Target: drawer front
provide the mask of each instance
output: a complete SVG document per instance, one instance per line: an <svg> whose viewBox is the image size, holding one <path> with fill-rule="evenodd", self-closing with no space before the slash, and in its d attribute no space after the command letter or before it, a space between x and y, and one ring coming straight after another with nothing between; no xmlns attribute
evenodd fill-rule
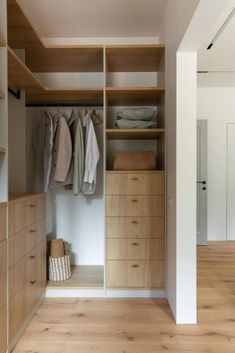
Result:
<svg viewBox="0 0 235 353"><path fill-rule="evenodd" d="M26 296L25 298L26 292L25 287L22 287L10 301L9 304L9 332L10 344L13 341L20 329L23 324L26 317Z"/></svg>
<svg viewBox="0 0 235 353"><path fill-rule="evenodd" d="M0 353L5 353L7 345L7 311L6 307L1 309L0 310Z"/></svg>
<svg viewBox="0 0 235 353"><path fill-rule="evenodd" d="M164 217L164 196L152 196L134 195L122 196L114 195L116 196L106 195L106 217L113 216L117 217L125 216L148 217L146 216Z"/></svg>
<svg viewBox="0 0 235 353"><path fill-rule="evenodd" d="M4 206L2 207L0 207L0 242L5 239L6 239L6 207Z"/></svg>
<svg viewBox="0 0 235 353"><path fill-rule="evenodd" d="M108 287L131 288L164 288L164 268L165 264L164 261L107 261L106 268L106 278Z"/></svg>
<svg viewBox="0 0 235 353"><path fill-rule="evenodd" d="M7 244L6 240L5 240L0 243L0 277L3 273L4 275L7 271Z"/></svg>
<svg viewBox="0 0 235 353"><path fill-rule="evenodd" d="M5 307L7 306L7 273L5 272L0 275L0 287L1 291L0 300L0 311Z"/></svg>
<svg viewBox="0 0 235 353"><path fill-rule="evenodd" d="M29 226L39 220L44 218L45 213L44 208L44 196L45 195L42 194L29 198L23 201L12 204L9 207L9 232L10 236L22 230L26 227Z"/></svg>
<svg viewBox="0 0 235 353"><path fill-rule="evenodd" d="M106 252L108 260L164 260L165 256L165 243L164 239L106 239Z"/></svg>
<svg viewBox="0 0 235 353"><path fill-rule="evenodd" d="M9 251L10 267L11 267L15 264L21 259L28 253L38 244L44 239L45 239L45 222L42 220L26 228L22 231L15 234L10 238L9 243Z"/></svg>
<svg viewBox="0 0 235 353"><path fill-rule="evenodd" d="M106 237L109 238L164 238L164 221L165 223L164 217L106 217Z"/></svg>
<svg viewBox="0 0 235 353"><path fill-rule="evenodd" d="M126 174L122 173L118 173L106 174L106 194L115 194L119 195L124 194L142 194L151 195L158 194L162 195L165 193L164 178L164 173L160 172L159 173L153 172L155 173L130 173Z"/></svg>

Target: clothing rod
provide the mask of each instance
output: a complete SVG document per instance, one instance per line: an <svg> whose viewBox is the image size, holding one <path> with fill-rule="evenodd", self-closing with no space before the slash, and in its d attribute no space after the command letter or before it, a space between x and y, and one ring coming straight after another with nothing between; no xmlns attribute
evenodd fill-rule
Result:
<svg viewBox="0 0 235 353"><path fill-rule="evenodd" d="M77 107L85 107L83 108L92 107L103 108L103 104L97 103L99 104L83 103L82 104L80 103L60 103L27 103L26 102L25 107L60 107L72 107L70 108Z"/></svg>

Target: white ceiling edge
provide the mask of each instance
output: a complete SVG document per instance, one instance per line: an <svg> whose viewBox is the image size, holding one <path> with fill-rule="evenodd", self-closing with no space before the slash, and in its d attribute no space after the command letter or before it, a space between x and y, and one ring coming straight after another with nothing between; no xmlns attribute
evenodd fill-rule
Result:
<svg viewBox="0 0 235 353"><path fill-rule="evenodd" d="M235 73L210 73L204 74L198 73L197 78L197 84L198 88L207 87L215 88L216 87L235 87Z"/></svg>
<svg viewBox="0 0 235 353"><path fill-rule="evenodd" d="M98 37L100 38L41 38L41 40L44 44L45 46L56 45L111 45L138 45L159 44L159 37L102 37L104 38Z"/></svg>

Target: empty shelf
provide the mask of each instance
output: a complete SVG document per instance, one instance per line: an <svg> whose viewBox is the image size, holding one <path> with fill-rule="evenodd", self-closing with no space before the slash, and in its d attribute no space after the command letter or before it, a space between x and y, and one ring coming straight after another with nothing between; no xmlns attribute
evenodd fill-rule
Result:
<svg viewBox="0 0 235 353"><path fill-rule="evenodd" d="M107 95L108 105L113 106L123 106L121 105L128 106L141 106L145 105L149 106L153 106L157 105L165 90L164 88L148 87L108 87L106 89Z"/></svg>
<svg viewBox="0 0 235 353"><path fill-rule="evenodd" d="M163 135L164 135L165 130L163 129L106 129L106 134L108 139L113 140L119 140L138 139L156 139Z"/></svg>

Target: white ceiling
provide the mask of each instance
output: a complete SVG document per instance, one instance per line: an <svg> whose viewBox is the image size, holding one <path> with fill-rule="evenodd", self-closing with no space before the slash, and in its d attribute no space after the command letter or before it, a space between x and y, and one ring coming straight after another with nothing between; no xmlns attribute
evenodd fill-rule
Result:
<svg viewBox="0 0 235 353"><path fill-rule="evenodd" d="M157 37L159 33L165 6L166 0L65 0L18 0L18 2L34 27L40 37L45 38L87 38L110 37Z"/></svg>
<svg viewBox="0 0 235 353"><path fill-rule="evenodd" d="M210 71L206 74L198 74L198 80L199 86L235 86L235 44L234 40L235 36L235 15L231 20L219 37L218 39L210 50L206 50L208 46L218 30L235 7L235 1L231 0L225 12L218 21L214 28L204 42L198 53L198 71Z"/></svg>

